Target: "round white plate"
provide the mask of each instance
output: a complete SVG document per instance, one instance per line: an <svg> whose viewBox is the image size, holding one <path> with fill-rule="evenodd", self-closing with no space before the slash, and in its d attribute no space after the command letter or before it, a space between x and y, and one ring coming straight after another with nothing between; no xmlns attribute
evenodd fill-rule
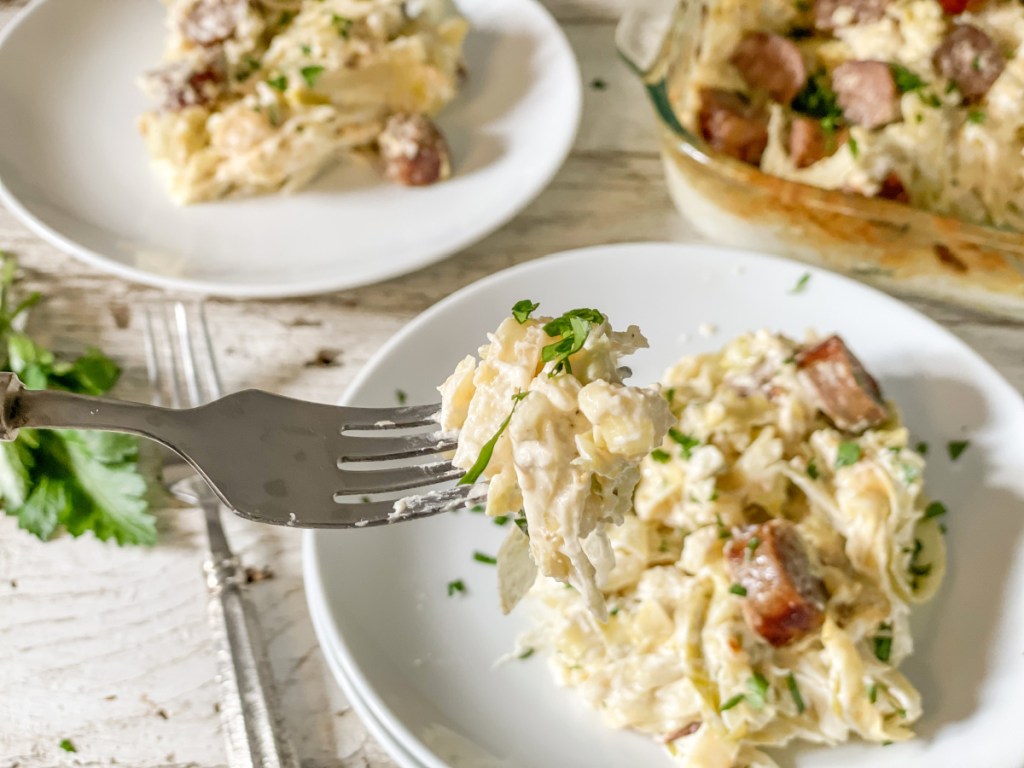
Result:
<svg viewBox="0 0 1024 768"><path fill-rule="evenodd" d="M388 183L367 167L341 164L298 193L175 207L152 170L135 119L148 105L135 82L140 73L157 65L164 45L164 5L154 0L37 0L5 29L0 41L0 200L43 239L97 267L151 285L238 297L286 296L325 292L367 283L410 271L455 252L503 225L540 192L561 165L574 139L581 106L580 76L572 50L557 24L537 0L457 0L472 27L465 49L470 76L463 91L438 119L455 156L451 181L415 190Z"/></svg>
<svg viewBox="0 0 1024 768"><path fill-rule="evenodd" d="M434 385L444 379L463 355L473 352L518 299L541 301L541 312L556 314L576 306L598 307L619 327L636 322L652 345L628 360L637 382L650 382L681 355L714 349L741 332L767 327L800 337L808 327L841 333L902 409L915 439L929 441L927 488L948 506L949 573L937 599L914 613L916 652L903 669L923 693L925 710L916 741L884 748L854 743L831 749L800 747L779 753L784 765L922 768L1020 768L1024 763L1020 688L1024 668L1024 401L988 364L947 331L896 300L842 277L776 258L707 247L646 244L593 248L533 262L498 274L462 290L417 318L379 352L346 394L346 403L390 405L397 387L409 392L411 402L435 401ZM494 554L505 531L481 516L465 512L391 527L306 534L304 568L313 611L322 617L321 639L374 715L425 766L669 766L658 745L638 735L609 730L568 691L554 687L540 655L494 667L527 622L522 610L504 618L498 610L494 568L472 561L474 549ZM945 453L947 440L970 439L970 447L954 464ZM446 583L463 577L469 593L447 598ZM802 274L812 274L803 293L790 293Z"/></svg>

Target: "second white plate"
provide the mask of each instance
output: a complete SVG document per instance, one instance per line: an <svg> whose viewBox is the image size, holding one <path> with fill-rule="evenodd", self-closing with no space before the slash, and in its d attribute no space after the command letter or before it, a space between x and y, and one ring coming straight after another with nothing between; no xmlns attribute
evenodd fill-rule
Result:
<svg viewBox="0 0 1024 768"><path fill-rule="evenodd" d="M421 267L469 245L508 221L543 189L562 163L574 139L582 100L579 73L571 48L556 22L536 0L458 0L472 27L465 50L470 76L465 89L438 120L452 147L456 175L448 182L414 190L384 182L371 169L350 164L339 166L299 193L174 207L150 167L135 119L148 105L136 85L136 77L157 64L164 45L163 3L152 0L37 0L0 35L0 200L42 238L93 265L133 280L169 288L240 297L273 297L326 292L379 280Z"/></svg>
<svg viewBox="0 0 1024 768"><path fill-rule="evenodd" d="M474 352L518 299L539 300L542 312L555 314L576 306L597 306L619 327L636 322L650 339L650 348L627 360L640 384L651 381L680 356L716 348L735 335L765 326L800 338L808 327L841 333L902 409L915 438L931 443L925 487L948 506L949 572L937 599L914 613L916 651L903 669L922 692L925 712L915 741L883 748L853 742L834 749L803 747L780 753L785 765L838 768L870 765L880 768L1020 768L1024 763L1019 686L1024 677L1024 430L1024 401L986 362L946 330L894 299L842 277L780 259L708 247L648 244L599 247L532 262L477 282L421 315L379 352L347 393L347 403L389 405L397 388L409 392L410 403L436 401L435 387L465 354ZM585 766L589 768L670 765L669 759L651 739L605 728L571 691L555 688L541 654L495 667L494 661L509 651L528 620L521 609L506 618L498 610L494 568L473 561L474 550L494 554L506 531L479 515L460 513L407 524L356 531L307 532L304 565L312 611L319 616L321 640L373 715L424 766ZM955 463L945 454L946 441L970 439L970 447ZM468 593L448 598L445 584L460 577ZM812 274L803 293L790 293L804 273Z"/></svg>

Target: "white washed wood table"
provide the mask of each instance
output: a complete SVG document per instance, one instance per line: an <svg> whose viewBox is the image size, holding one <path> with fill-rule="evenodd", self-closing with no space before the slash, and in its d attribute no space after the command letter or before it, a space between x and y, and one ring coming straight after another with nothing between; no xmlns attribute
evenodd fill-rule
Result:
<svg viewBox="0 0 1024 768"><path fill-rule="evenodd" d="M125 548L66 537L43 544L16 528L14 519L0 517L0 768L71 765L212 766L225 763L214 676L214 656L206 622L206 595L200 568L205 546L201 516L179 506L158 510L160 541L154 549ZM640 88L619 61L613 45L614 21L631 0L546 0L573 42L587 86L582 126L571 157L546 192L506 228L438 265L378 285L311 299L210 303L209 313L227 389L253 386L324 402L334 402L371 355L411 317L464 285L503 268L567 248L635 240L695 240L672 206L663 183L652 118ZM231 518L228 532L247 565L272 569L274 578L254 584L249 591L259 610L292 735L305 766L391 766L340 693L317 646L302 590L299 531L259 526ZM19 256L29 287L44 291L49 300L34 312L30 329L60 350L75 350L96 342L124 365L123 394L146 399L138 307L159 298L157 291L123 282L82 265L40 241L0 207L0 247ZM1020 389L1024 389L1023 324L923 302L911 302L974 347ZM0 0L0 27L9 22L24 0ZM65 737L79 750L71 755L58 747Z"/></svg>

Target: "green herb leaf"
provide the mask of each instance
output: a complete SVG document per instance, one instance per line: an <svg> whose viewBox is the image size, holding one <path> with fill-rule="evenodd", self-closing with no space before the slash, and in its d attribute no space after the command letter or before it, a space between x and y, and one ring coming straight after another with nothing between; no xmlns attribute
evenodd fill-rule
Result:
<svg viewBox="0 0 1024 768"><path fill-rule="evenodd" d="M872 683L869 687L867 692L870 703L875 704L877 701L878 690L878 686L876 683Z"/></svg>
<svg viewBox="0 0 1024 768"><path fill-rule="evenodd" d="M944 504L939 501L933 501L926 506L923 519L927 520L944 515L946 514L947 510Z"/></svg>
<svg viewBox="0 0 1024 768"><path fill-rule="evenodd" d="M467 590L462 579L457 579L449 582L447 585L447 595L451 597L458 593L463 593Z"/></svg>
<svg viewBox="0 0 1024 768"><path fill-rule="evenodd" d="M950 459L954 461L959 458L970 445L970 441L966 440L960 441L950 441L947 445L948 454Z"/></svg>
<svg viewBox="0 0 1024 768"><path fill-rule="evenodd" d="M407 394L404 390L400 389L395 389L395 395L396 399L399 405L405 405L407 401Z"/></svg>
<svg viewBox="0 0 1024 768"><path fill-rule="evenodd" d="M928 443L924 441L919 441L915 447L915 451L922 456L927 455L928 449Z"/></svg>
<svg viewBox="0 0 1024 768"><path fill-rule="evenodd" d="M811 273L807 272L800 277L794 286L789 292L792 294L798 294L803 292L806 288L811 278Z"/></svg>
<svg viewBox="0 0 1024 768"><path fill-rule="evenodd" d="M717 512L715 516L716 520L716 524L718 531L718 538L722 540L730 539L732 535L729 529L724 524L720 514Z"/></svg>
<svg viewBox="0 0 1024 768"><path fill-rule="evenodd" d="M810 478L815 480L819 478L819 471L816 462L816 460L812 458L807 465L807 473Z"/></svg>
<svg viewBox="0 0 1024 768"><path fill-rule="evenodd" d="M983 124L986 119L986 115L985 111L979 108L972 108L967 112L966 119L968 123L975 124Z"/></svg>
<svg viewBox="0 0 1024 768"><path fill-rule="evenodd" d="M666 463L671 459L670 454L662 449L658 448L652 451L650 455L653 460L659 463Z"/></svg>
<svg viewBox="0 0 1024 768"><path fill-rule="evenodd" d="M490 565L494 565L498 562L495 557L482 553L476 550L473 554L473 559L478 562Z"/></svg>
<svg viewBox="0 0 1024 768"><path fill-rule="evenodd" d="M543 330L550 337L561 337L558 341L543 347L541 352L542 362L556 362L549 375L553 376L560 372L572 373L569 358L581 350L590 332L592 325L604 322L604 315L593 309L579 308L567 312L544 325Z"/></svg>
<svg viewBox="0 0 1024 768"><path fill-rule="evenodd" d="M77 749L73 743L69 738L65 738L60 741L59 746L64 751L71 753L77 753Z"/></svg>
<svg viewBox="0 0 1024 768"><path fill-rule="evenodd" d="M861 459L861 448L857 443L849 441L844 441L838 446L837 455L835 463L836 469L854 464Z"/></svg>
<svg viewBox="0 0 1024 768"><path fill-rule="evenodd" d="M888 635L878 636L873 638L873 651L876 658L883 662L888 662L891 655L892 637Z"/></svg>
<svg viewBox="0 0 1024 768"><path fill-rule="evenodd" d="M332 16L332 23L338 35L344 39L348 39L353 25L353 21L338 14L334 13Z"/></svg>
<svg viewBox="0 0 1024 768"><path fill-rule="evenodd" d="M529 535L527 519L523 516L520 516L515 518L514 522L519 529L520 529L522 533L528 536Z"/></svg>
<svg viewBox="0 0 1024 768"><path fill-rule="evenodd" d="M485 506L482 504L476 504L469 508L470 513L474 513L481 514L485 512Z"/></svg>
<svg viewBox="0 0 1024 768"><path fill-rule="evenodd" d="M921 475L921 471L919 467L902 461L899 466L903 474L904 482L909 485L919 479Z"/></svg>
<svg viewBox="0 0 1024 768"><path fill-rule="evenodd" d="M747 596L747 589L742 585L737 583L731 585L729 589L730 593L743 597Z"/></svg>
<svg viewBox="0 0 1024 768"><path fill-rule="evenodd" d="M459 481L458 485L465 485L475 483L482 474L490 460L499 439L508 426L519 402L529 393L520 392L513 396L513 405L509 414L501 424L492 438L485 443L476 461L470 469Z"/></svg>
<svg viewBox="0 0 1024 768"><path fill-rule="evenodd" d="M918 90L924 87L925 83L919 76L900 64L892 63L890 67L895 84L900 93L905 93Z"/></svg>
<svg viewBox="0 0 1024 768"><path fill-rule="evenodd" d="M786 682L790 693L794 701L798 714L802 714L806 708L805 704L800 692L795 677L791 671L787 676Z"/></svg>
<svg viewBox="0 0 1024 768"><path fill-rule="evenodd" d="M269 78L266 81L269 86L280 92L284 92L288 86L288 81L285 75L282 74L275 77Z"/></svg>
<svg viewBox="0 0 1024 768"><path fill-rule="evenodd" d="M300 74L310 88L313 88L324 70L324 67L320 65L310 65L300 68Z"/></svg>
<svg viewBox="0 0 1024 768"><path fill-rule="evenodd" d="M747 682L748 691L747 698L749 705L755 709L762 709L765 705L770 685L767 679L761 673L755 673Z"/></svg>
<svg viewBox="0 0 1024 768"><path fill-rule="evenodd" d="M524 324L533 312L539 307L539 303L533 302L527 299L516 302L512 309L512 315L519 324Z"/></svg>
<svg viewBox="0 0 1024 768"><path fill-rule="evenodd" d="M857 158L859 155L859 146L854 136L851 134L848 138L847 143L851 154L853 158Z"/></svg>
<svg viewBox="0 0 1024 768"><path fill-rule="evenodd" d="M493 517L493 522L495 525L502 526L506 525L510 519L510 517L506 515L502 515Z"/></svg>
<svg viewBox="0 0 1024 768"><path fill-rule="evenodd" d="M701 441L695 437L681 433L678 429L672 427L668 429L668 434L671 439L681 446L681 454L683 458L689 460L692 455L693 449L701 445Z"/></svg>
<svg viewBox="0 0 1024 768"><path fill-rule="evenodd" d="M797 94L792 103L793 110L819 119L830 119L833 125L837 121L842 119L843 113L838 104L836 95L831 87L829 74L823 69L819 69L811 74L804 88Z"/></svg>
<svg viewBox="0 0 1024 768"><path fill-rule="evenodd" d="M758 536L753 536L747 541L745 552L745 559L750 560L752 559L757 549L760 545L761 541Z"/></svg>
<svg viewBox="0 0 1024 768"><path fill-rule="evenodd" d="M522 660L528 659L535 653L535 649L533 647L529 647L519 654L518 653L517 659Z"/></svg>
<svg viewBox="0 0 1024 768"><path fill-rule="evenodd" d="M730 698L719 707L719 712L725 712L741 703L746 698L745 694L740 693L735 695Z"/></svg>

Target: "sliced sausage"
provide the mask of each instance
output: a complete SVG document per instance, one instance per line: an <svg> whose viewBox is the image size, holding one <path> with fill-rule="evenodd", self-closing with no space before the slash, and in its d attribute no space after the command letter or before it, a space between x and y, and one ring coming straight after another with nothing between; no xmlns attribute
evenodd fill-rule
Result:
<svg viewBox="0 0 1024 768"><path fill-rule="evenodd" d="M784 646L817 631L823 623L827 595L823 582L813 572L804 547L795 525L788 520L774 519L766 523L746 527L733 535L725 547L725 555L732 580L744 588L743 604L744 616L751 629L775 647Z"/></svg>
<svg viewBox="0 0 1024 768"><path fill-rule="evenodd" d="M936 49L933 55L933 64L937 72L955 83L966 102L975 102L981 99L1004 70L1006 62L995 42L985 32L971 25L963 24L954 27Z"/></svg>
<svg viewBox="0 0 1024 768"><path fill-rule="evenodd" d="M224 90L227 81L224 55L203 55L194 61L180 61L171 63L146 73L142 80L142 86L145 92L159 104L159 108L164 111L177 111L193 106L203 106L214 102Z"/></svg>
<svg viewBox="0 0 1024 768"><path fill-rule="evenodd" d="M909 194L900 176L894 172L890 172L883 180L876 196L885 199L903 203L909 203L910 199Z"/></svg>
<svg viewBox="0 0 1024 768"><path fill-rule="evenodd" d="M437 126L423 114L395 114L388 121L378 140L379 149L386 175L390 179L406 186L424 186L449 178L451 174L450 155L446 141Z"/></svg>
<svg viewBox="0 0 1024 768"><path fill-rule="evenodd" d="M815 27L820 30L829 31L840 27L874 21L882 18L889 0L814 0L814 13Z"/></svg>
<svg viewBox="0 0 1024 768"><path fill-rule="evenodd" d="M841 430L853 433L859 433L870 427L877 426L887 420L889 413L877 383L839 336L833 335L816 345L797 354L795 359L801 380L812 393L820 410Z"/></svg>
<svg viewBox="0 0 1024 768"><path fill-rule="evenodd" d="M807 81L807 70L800 52L792 41L779 35L760 32L752 32L745 35L729 58L749 87L766 91L773 100L788 106Z"/></svg>
<svg viewBox="0 0 1024 768"><path fill-rule="evenodd" d="M847 141L848 133L846 129L827 131L823 128L820 120L800 115L795 115L790 125L788 145L790 155L797 168L805 168L832 154Z"/></svg>
<svg viewBox="0 0 1024 768"><path fill-rule="evenodd" d="M701 105L698 116L701 134L715 150L754 165L759 163L768 141L767 116L764 111L753 106L739 94L729 91L705 88L701 90Z"/></svg>
<svg viewBox="0 0 1024 768"><path fill-rule="evenodd" d="M248 0L196 0L181 17L180 30L183 37L201 46L211 46L221 43L234 36L237 27L248 6Z"/></svg>
<svg viewBox="0 0 1024 768"><path fill-rule="evenodd" d="M847 61L836 67L832 74L832 86L845 118L852 123L871 129L900 120L899 92L890 67L887 63L878 61Z"/></svg>

